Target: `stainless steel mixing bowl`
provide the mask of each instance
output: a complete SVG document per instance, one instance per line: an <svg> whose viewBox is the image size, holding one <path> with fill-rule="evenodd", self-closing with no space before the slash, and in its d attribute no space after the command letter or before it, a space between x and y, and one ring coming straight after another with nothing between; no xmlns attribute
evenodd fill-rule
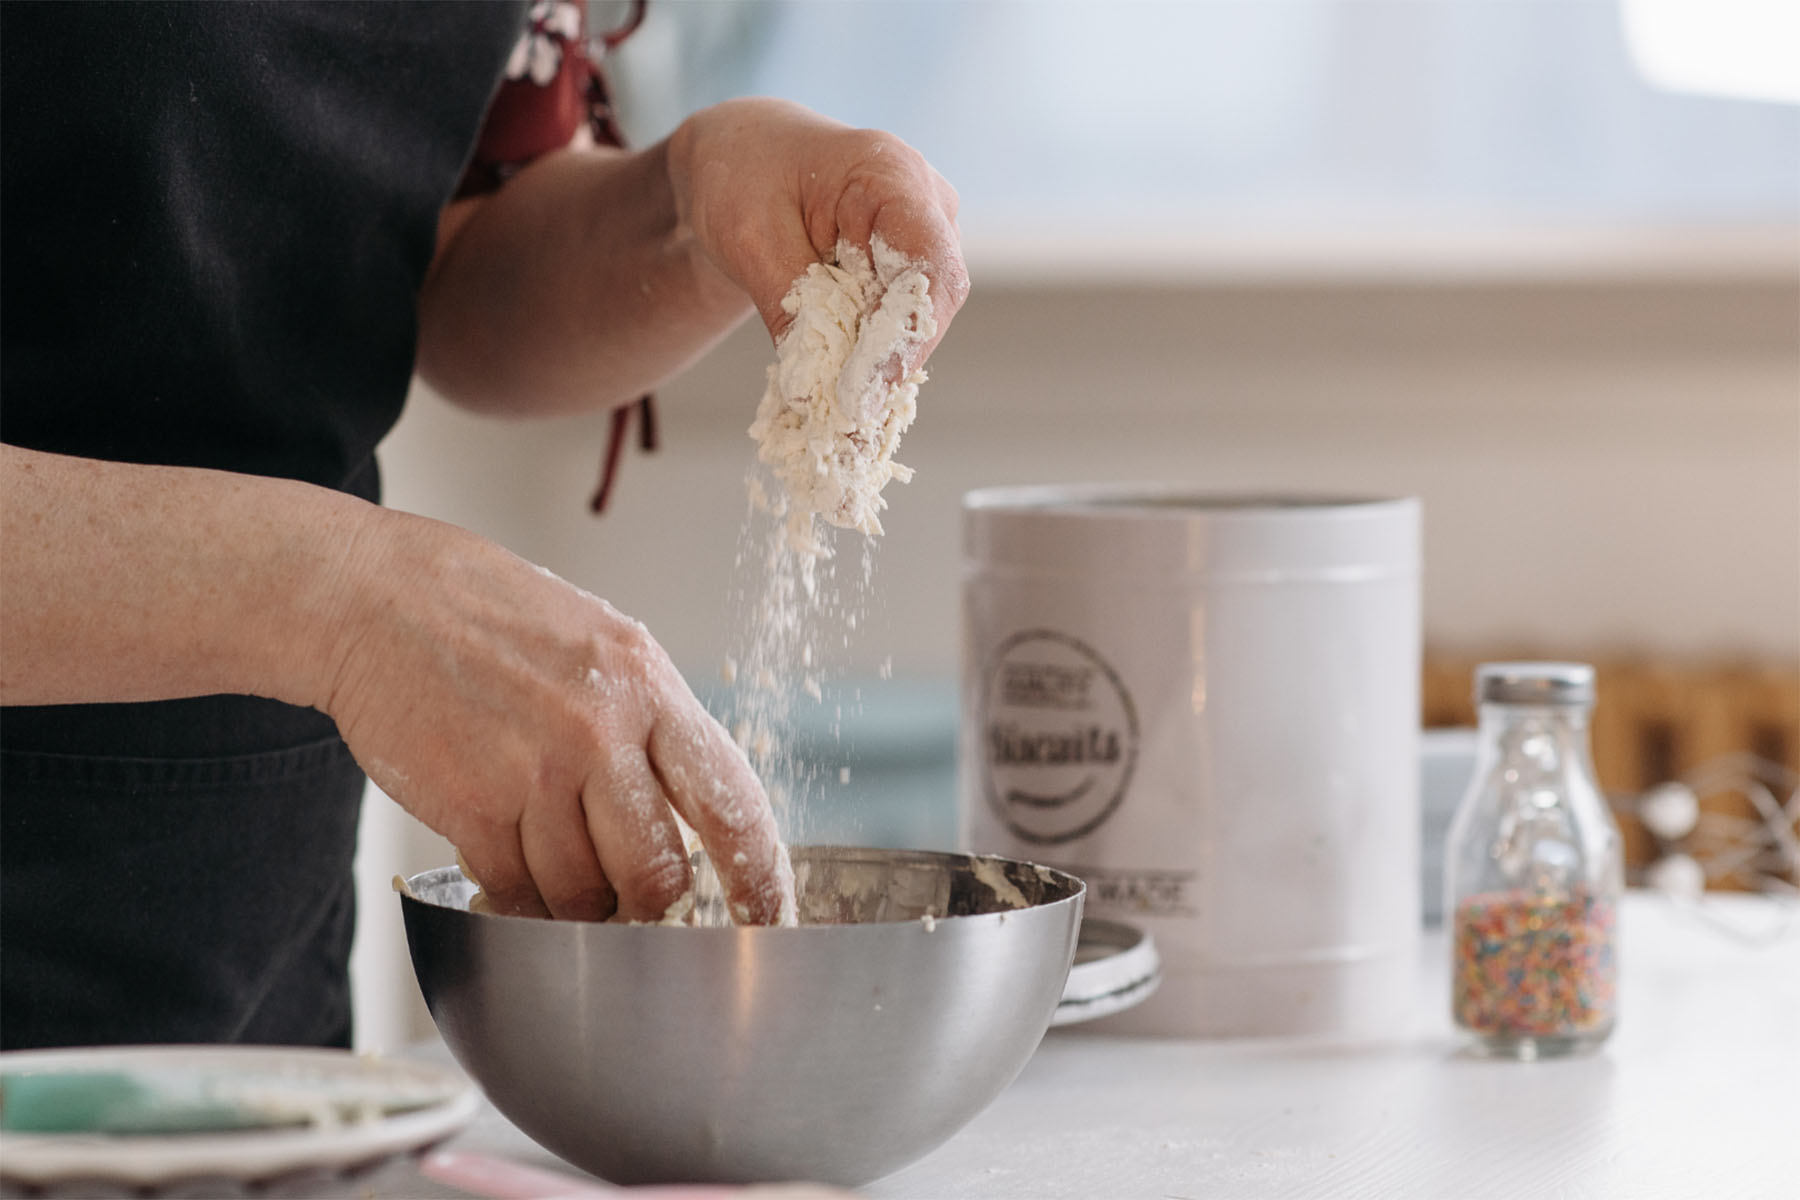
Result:
<svg viewBox="0 0 1800 1200"><path fill-rule="evenodd" d="M414 969L433 1018L456 1057L502 1113L541 1145L578 1166L616 1183L812 1181L855 1187L895 1170L947 1140L1015 1078L1041 1039L1061 998L1081 924L1083 885L1073 876L1018 861L941 853L820 847L794 849L802 925L788 928L676 928L548 921L468 913L473 887L454 866L415 875L402 902Z"/></svg>

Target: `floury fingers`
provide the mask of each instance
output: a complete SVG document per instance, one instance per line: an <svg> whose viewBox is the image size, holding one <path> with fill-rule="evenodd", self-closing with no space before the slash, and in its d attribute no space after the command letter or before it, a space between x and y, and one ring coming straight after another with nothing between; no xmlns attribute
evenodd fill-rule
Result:
<svg viewBox="0 0 1800 1200"><path fill-rule="evenodd" d="M750 435L758 442L758 458L771 467L787 493L788 542L796 553L812 558L828 554L813 529L815 513L834 525L876 536L883 532L878 513L887 505L880 493L890 480L909 481L912 470L892 460L900 437L915 419L918 388L927 378L922 369L892 379L910 350L936 336L926 265L893 249L877 234L868 251L840 240L830 263L814 263L794 283L782 304L794 321L782 337Z"/></svg>

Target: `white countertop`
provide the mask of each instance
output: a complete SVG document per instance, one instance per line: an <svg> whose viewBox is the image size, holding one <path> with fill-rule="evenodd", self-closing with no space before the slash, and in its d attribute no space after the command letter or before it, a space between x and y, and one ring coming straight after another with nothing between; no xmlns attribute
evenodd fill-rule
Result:
<svg viewBox="0 0 1800 1200"><path fill-rule="evenodd" d="M1622 912L1620 1028L1602 1052L1586 1057L1530 1063L1491 1061L1459 1054L1448 1023L1444 942L1430 937L1418 1034L1386 1044L1352 1046L1118 1038L1053 1031L1015 1082L961 1134L915 1165L863 1189L869 1200L1186 1200L1201 1197L1630 1197L1789 1197L1800 1195L1800 939L1757 948L1738 943L1668 901L1634 893ZM570 1171L488 1109L451 1146ZM427 1198L463 1196L398 1163L357 1181L346 1196ZM1722 912L1747 925L1770 916L1758 900L1727 898Z"/></svg>

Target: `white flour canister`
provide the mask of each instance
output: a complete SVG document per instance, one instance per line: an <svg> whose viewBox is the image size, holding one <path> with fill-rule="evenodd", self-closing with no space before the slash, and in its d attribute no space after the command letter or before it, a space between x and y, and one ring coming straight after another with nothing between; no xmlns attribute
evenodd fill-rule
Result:
<svg viewBox="0 0 1800 1200"><path fill-rule="evenodd" d="M1421 508L1415 499L1227 498L1156 486L991 488L965 496L962 811L969 847L1061 866L1087 879L1089 914L1148 928L1163 953L1164 983L1146 1002L1096 1027L1154 1034L1383 1036L1407 1029L1413 1007L1420 921L1418 774Z"/></svg>

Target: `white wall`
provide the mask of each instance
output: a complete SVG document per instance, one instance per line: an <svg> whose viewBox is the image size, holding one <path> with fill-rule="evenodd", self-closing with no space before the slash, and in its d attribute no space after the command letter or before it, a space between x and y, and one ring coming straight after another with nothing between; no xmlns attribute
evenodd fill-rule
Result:
<svg viewBox="0 0 1800 1200"><path fill-rule="evenodd" d="M938 355L901 457L919 471L911 486L894 485L878 567L887 601L886 627L869 634L906 674L954 673L959 495L969 487L1005 482L1164 478L1218 488L1299 488L1418 493L1428 516L1427 635L1461 643L1518 637L1581 647L1795 654L1800 648L1800 292L1795 282L1455 285L982 287L974 296ZM508 426L465 415L420 394L383 450L390 502L484 531L644 619L680 662L707 671L724 650L720 628L753 447L745 435L770 354L761 329L746 327L659 395L665 449L627 458L613 511L596 520L584 510L605 438L605 416Z"/></svg>
<svg viewBox="0 0 1800 1200"><path fill-rule="evenodd" d="M892 654L896 675L947 680L956 672L960 494L994 483L1156 479L1211 487L1420 494L1427 514L1426 634L1437 643L1529 642L1577 653L1646 649L1679 654L1800 655L1800 292L1791 257L1720 275L1613 272L1603 279L1271 279L1165 278L1153 283L983 281L934 360L918 422L899 455L919 472L911 486L895 485L876 572L884 601L861 632L853 673ZM596 521L585 508L607 432L605 415L511 427L464 415L421 393L382 451L389 502L486 533L643 619L692 675L710 675L728 648L726 610L752 445L745 435L771 354L761 328L744 328L659 394L664 450L627 458L611 512ZM390 946L370 969L366 1013L394 1013L393 990L410 995L410 977L394 959L396 906L385 890L390 873L448 860L446 848L396 828L380 807L363 856L381 890L366 901L366 944ZM416 1014L363 1018L390 1038L417 1030Z"/></svg>

